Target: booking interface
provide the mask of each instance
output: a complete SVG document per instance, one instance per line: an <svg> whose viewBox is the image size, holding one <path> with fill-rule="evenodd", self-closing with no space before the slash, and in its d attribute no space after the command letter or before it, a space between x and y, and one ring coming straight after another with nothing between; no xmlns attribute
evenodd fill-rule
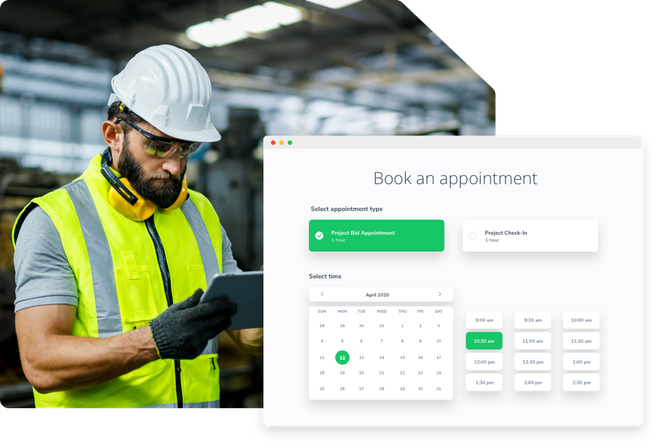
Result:
<svg viewBox="0 0 654 442"><path fill-rule="evenodd" d="M264 138L264 258L265 262L264 305L266 344L264 423L271 426L352 425L479 426L631 426L643 423L643 208L642 141L637 137L590 138L456 137L269 137Z"/></svg>

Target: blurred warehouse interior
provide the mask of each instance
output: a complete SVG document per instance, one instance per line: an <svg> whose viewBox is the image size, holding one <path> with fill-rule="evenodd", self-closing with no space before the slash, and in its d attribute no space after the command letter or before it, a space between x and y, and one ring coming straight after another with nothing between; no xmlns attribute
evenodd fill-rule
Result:
<svg viewBox="0 0 654 442"><path fill-rule="evenodd" d="M138 51L156 44L173 44L188 50L207 70L213 85L212 120L224 138L216 144L206 144L189 159L188 179L191 187L205 194L213 203L232 242L234 254L243 270L258 270L262 264L263 191L262 186L262 136L273 135L495 135L495 98L493 90L417 17L398 0L287 0L275 2L248 0L190 0L86 2L81 0L8 0L0 8L0 400L4 405L30 406L30 389L21 373L13 322L14 280L11 229L18 212L32 199L72 181L104 147L100 127L105 119L111 80ZM221 344L222 406L261 406L261 365L229 345L229 339Z"/></svg>

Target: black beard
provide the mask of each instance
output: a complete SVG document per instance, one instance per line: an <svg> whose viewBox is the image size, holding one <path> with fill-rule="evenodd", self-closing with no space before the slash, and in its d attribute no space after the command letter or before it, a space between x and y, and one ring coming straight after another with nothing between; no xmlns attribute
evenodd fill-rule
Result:
<svg viewBox="0 0 654 442"><path fill-rule="evenodd" d="M138 194L154 203L161 208L166 208L172 205L178 197L182 187L182 180L186 172L186 164L180 175L173 175L169 172L162 172L162 176L150 177L146 177L145 172L142 167L131 154L125 142L117 164L118 172L129 181L131 185ZM166 182L157 182L156 179L169 179L172 181Z"/></svg>

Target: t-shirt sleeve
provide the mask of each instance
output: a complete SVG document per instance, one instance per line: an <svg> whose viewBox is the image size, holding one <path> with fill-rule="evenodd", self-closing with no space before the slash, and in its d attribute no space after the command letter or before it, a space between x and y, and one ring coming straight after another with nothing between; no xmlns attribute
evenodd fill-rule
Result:
<svg viewBox="0 0 654 442"><path fill-rule="evenodd" d="M223 273L240 273L243 271L237 267L237 263L233 256L231 248L231 243L224 229L221 224L222 236L222 249L223 269Z"/></svg>
<svg viewBox="0 0 654 442"><path fill-rule="evenodd" d="M62 304L78 306L78 296L76 280L65 254L59 233L50 218L40 207L36 207L25 218L16 241L16 248L14 256L14 262L16 273L16 289L15 312L30 307L45 305Z"/></svg>

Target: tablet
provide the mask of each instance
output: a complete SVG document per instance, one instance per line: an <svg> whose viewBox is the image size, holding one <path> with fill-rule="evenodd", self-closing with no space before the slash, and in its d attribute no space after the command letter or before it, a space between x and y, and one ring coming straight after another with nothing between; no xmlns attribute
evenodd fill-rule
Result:
<svg viewBox="0 0 654 442"><path fill-rule="evenodd" d="M232 302L236 303L238 307L238 311L232 318L232 323L228 330L234 330L263 327L263 271L256 271L252 272L221 274L215 275L204 292L199 303L209 302L222 296L228 296Z"/></svg>

